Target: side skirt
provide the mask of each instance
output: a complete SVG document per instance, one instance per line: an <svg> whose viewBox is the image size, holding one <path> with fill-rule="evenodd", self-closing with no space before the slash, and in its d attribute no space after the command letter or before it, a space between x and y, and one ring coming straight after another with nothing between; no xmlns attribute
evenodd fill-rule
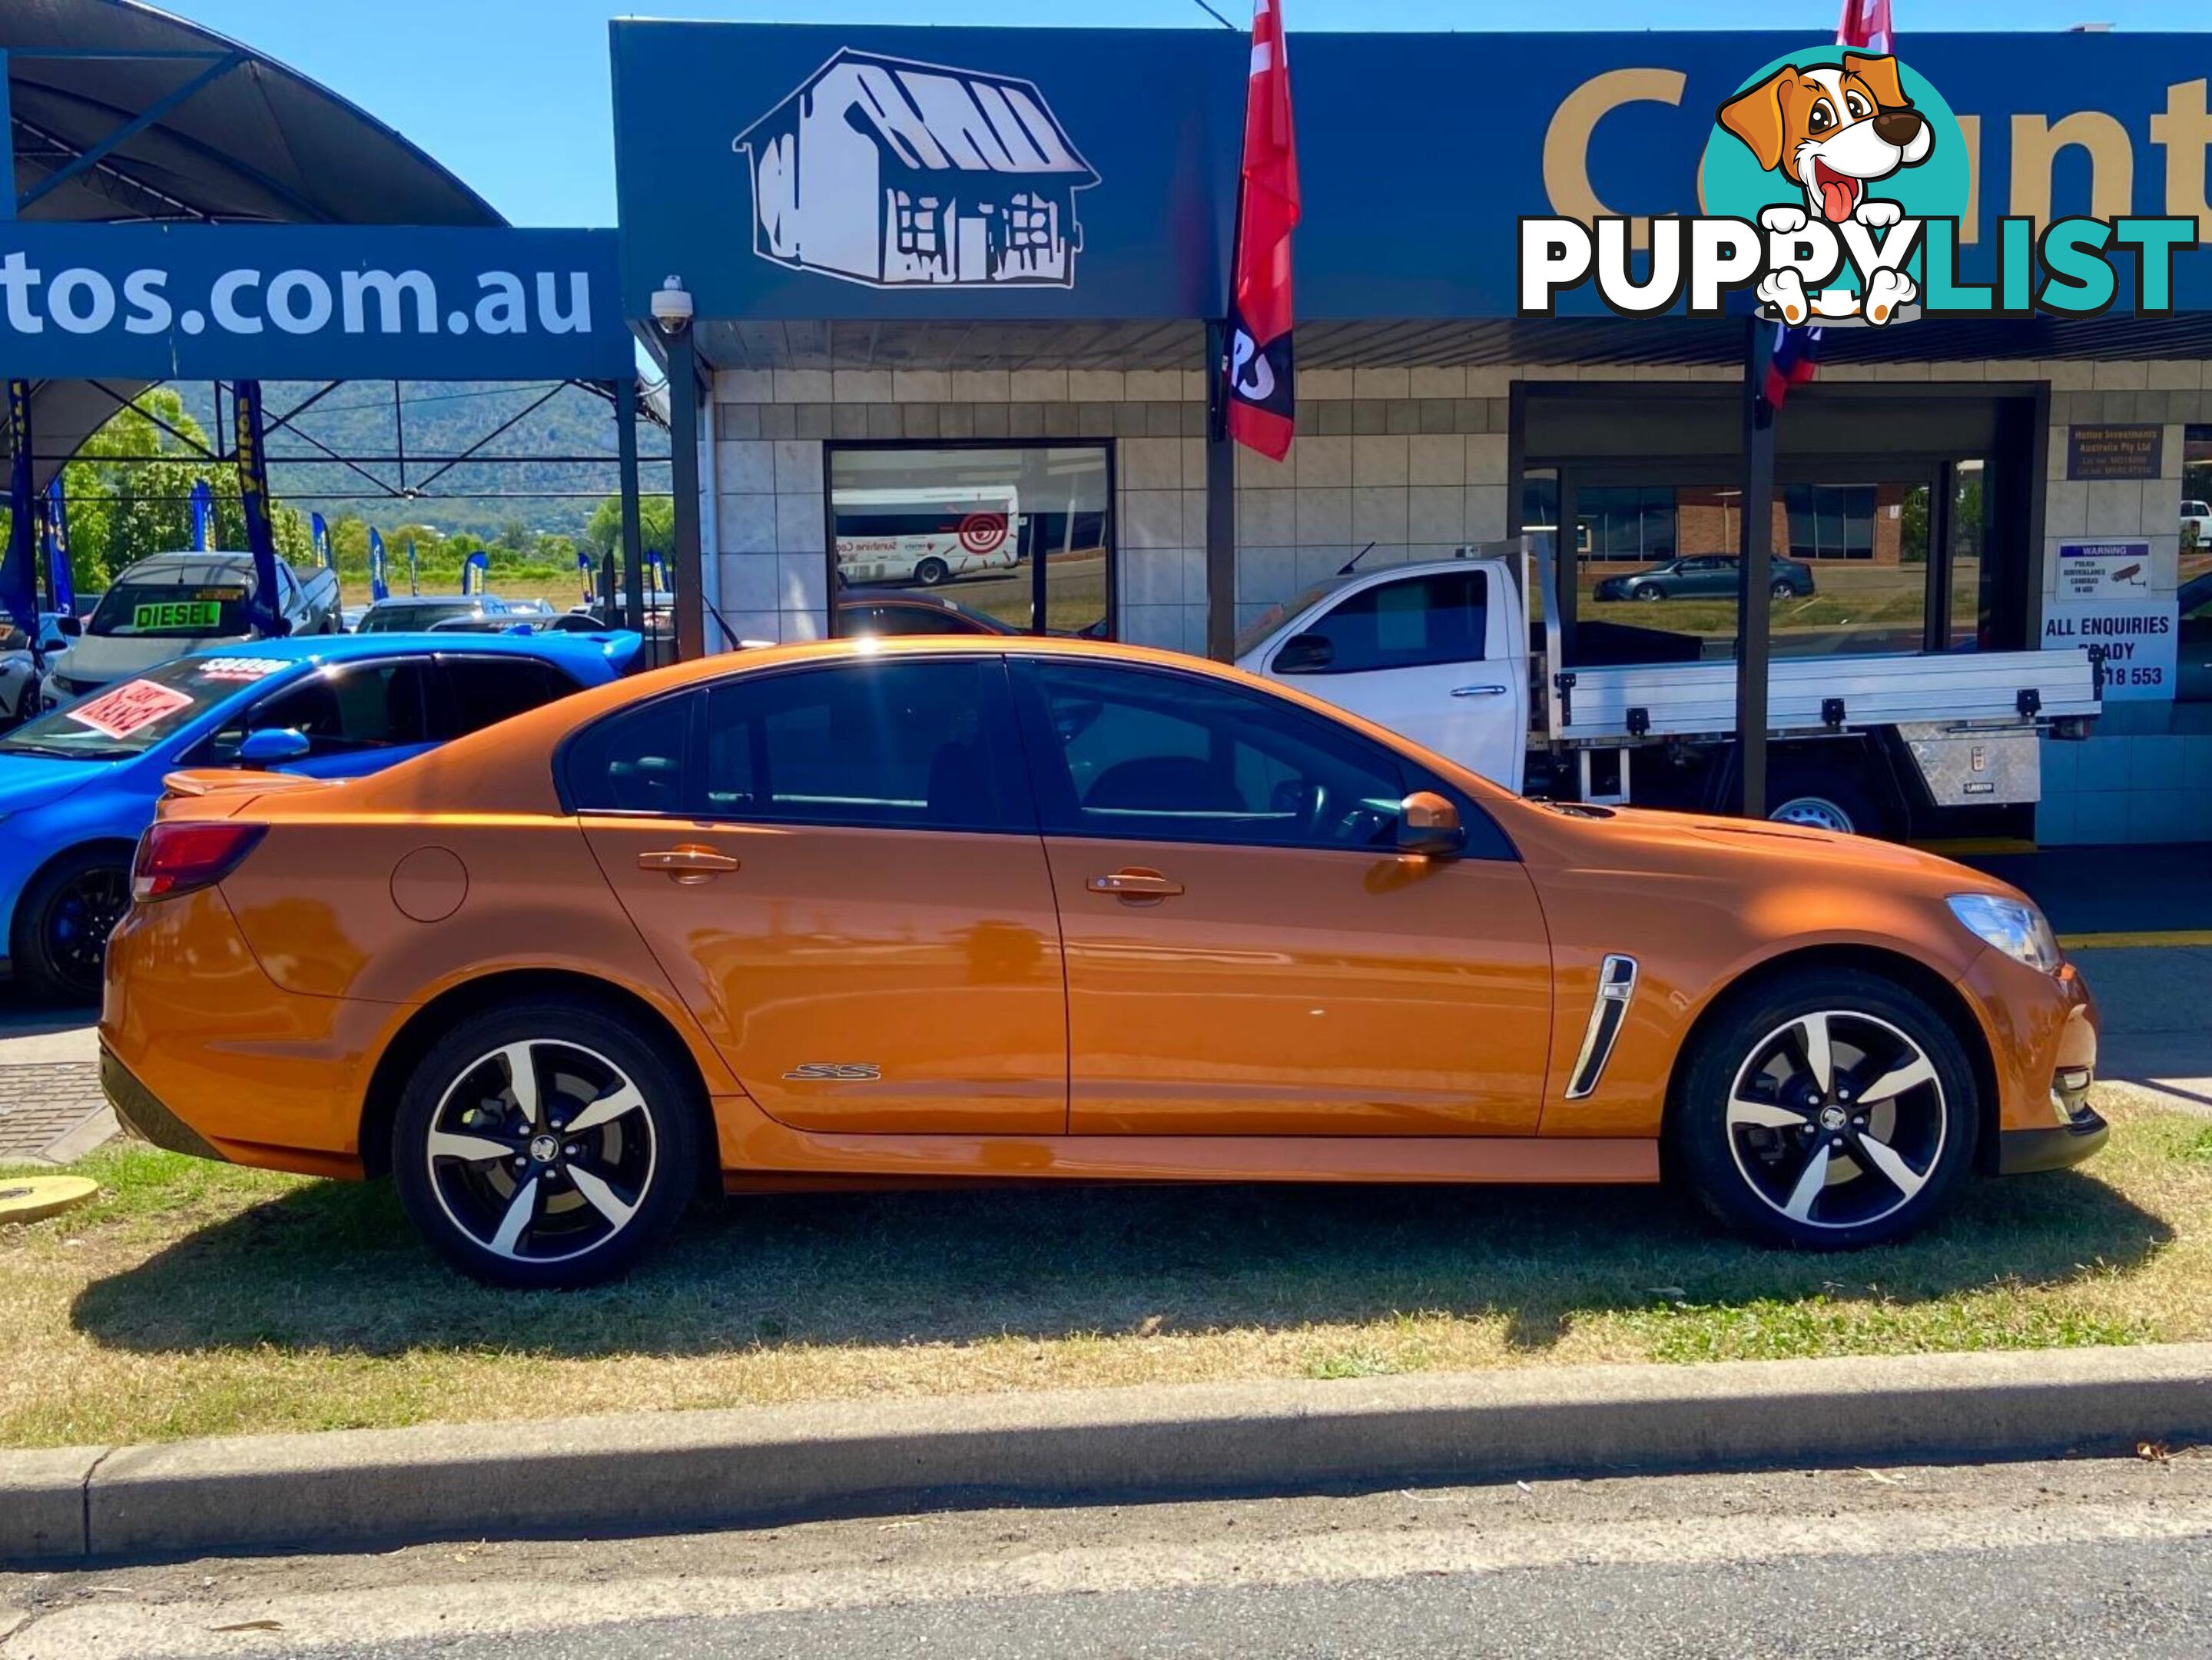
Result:
<svg viewBox="0 0 2212 1660"><path fill-rule="evenodd" d="M833 1181L838 1177L954 1181L1356 1182L1385 1183L1653 1183L1660 1179L1657 1142L1645 1138L1098 1136L988 1137L968 1134L848 1134L792 1131L744 1112L751 1122L733 1135L724 1118L724 1186L737 1190L787 1177Z"/></svg>

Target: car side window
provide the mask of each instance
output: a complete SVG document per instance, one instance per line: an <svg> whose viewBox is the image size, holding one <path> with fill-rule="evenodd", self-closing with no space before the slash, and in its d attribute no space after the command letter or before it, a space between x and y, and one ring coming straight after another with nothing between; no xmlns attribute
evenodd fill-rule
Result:
<svg viewBox="0 0 2212 1660"><path fill-rule="evenodd" d="M425 665L416 662L340 666L322 671L252 705L225 723L210 740L210 758L220 763L233 760L246 734L257 730L290 728L300 731L309 739L311 757L428 743L425 709Z"/></svg>
<svg viewBox="0 0 2212 1660"><path fill-rule="evenodd" d="M564 746L559 764L568 804L573 812L688 816L697 772L694 759L696 723L706 694L690 690L623 708L581 729Z"/></svg>
<svg viewBox="0 0 2212 1660"><path fill-rule="evenodd" d="M1331 647L1326 663L1299 672L1338 674L1477 661L1486 655L1487 611L1486 573L1478 569L1433 573L1381 584L1350 594L1303 632L1324 637Z"/></svg>
<svg viewBox="0 0 2212 1660"><path fill-rule="evenodd" d="M1199 677L1104 665L1031 661L1025 664L1025 729L1037 782L1040 818L1047 833L1140 841L1176 841L1346 849L1386 848L1394 844L1401 801L1409 788L1407 769L1387 750L1279 699Z"/></svg>
<svg viewBox="0 0 2212 1660"><path fill-rule="evenodd" d="M991 660L853 661L823 669L734 678L708 690L704 721L702 817L758 822L981 831L1031 828L1002 714L1003 665Z"/></svg>
<svg viewBox="0 0 2212 1660"><path fill-rule="evenodd" d="M461 736L543 706L578 690L577 683L551 665L531 658L457 655L440 658L441 691L433 713L432 729L440 742Z"/></svg>

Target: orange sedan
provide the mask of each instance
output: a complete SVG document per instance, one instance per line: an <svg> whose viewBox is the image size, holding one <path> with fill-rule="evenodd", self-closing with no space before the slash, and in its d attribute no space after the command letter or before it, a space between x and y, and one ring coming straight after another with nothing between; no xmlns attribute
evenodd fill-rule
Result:
<svg viewBox="0 0 2212 1660"><path fill-rule="evenodd" d="M781 648L689 664L563 700L370 778L337 783L246 772L181 775L138 851L133 908L111 943L101 1031L110 1098L150 1140L198 1155L335 1177L392 1176L413 1220L456 1266L504 1285L574 1285L619 1272L660 1238L702 1188L987 1179L1679 1183L1731 1225L1776 1244L1838 1249L1898 1237L1936 1217L1972 1174L2071 1164L2106 1135L2087 1101L2096 1046L2094 1005L2036 908L2002 883L1900 847L1768 823L1528 802L1320 702L1190 658L1084 642L928 638Z"/></svg>

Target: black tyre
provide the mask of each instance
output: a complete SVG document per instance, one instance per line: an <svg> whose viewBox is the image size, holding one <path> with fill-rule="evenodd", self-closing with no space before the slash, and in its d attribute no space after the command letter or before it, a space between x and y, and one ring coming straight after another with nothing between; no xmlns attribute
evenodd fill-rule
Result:
<svg viewBox="0 0 2212 1660"><path fill-rule="evenodd" d="M100 997L107 938L131 904L130 851L120 848L88 848L69 852L39 873L18 901L10 943L11 959L18 984L32 997L49 1003L96 1004Z"/></svg>
<svg viewBox="0 0 2212 1660"><path fill-rule="evenodd" d="M933 587L945 582L950 575L949 565L941 558L931 556L921 561L915 568L915 579L920 585L927 587Z"/></svg>
<svg viewBox="0 0 2212 1660"><path fill-rule="evenodd" d="M1777 579L1771 583L1770 591L1772 598L1787 599L1795 597L1796 592L1792 583L1786 579Z"/></svg>
<svg viewBox="0 0 2212 1660"><path fill-rule="evenodd" d="M1809 1250L1850 1250L1898 1239L1927 1225L1953 1203L1972 1167L1980 1113L1974 1074L1957 1035L1936 1012L1898 984L1858 970L1799 972L1732 996L1701 1032L1681 1073L1668 1124L1669 1168L1721 1221L1769 1243Z"/></svg>
<svg viewBox="0 0 2212 1660"><path fill-rule="evenodd" d="M1631 589L1630 597L1635 600L1644 602L1657 601L1664 598L1663 591L1655 584L1641 584Z"/></svg>
<svg viewBox="0 0 2212 1660"><path fill-rule="evenodd" d="M696 1190L707 1148L696 1088L611 1013L586 1001L547 998L465 1018L432 1047L405 1085L393 1126L392 1168L404 1208L419 1231L455 1268L489 1284L521 1288L568 1288L621 1275L665 1238Z"/></svg>

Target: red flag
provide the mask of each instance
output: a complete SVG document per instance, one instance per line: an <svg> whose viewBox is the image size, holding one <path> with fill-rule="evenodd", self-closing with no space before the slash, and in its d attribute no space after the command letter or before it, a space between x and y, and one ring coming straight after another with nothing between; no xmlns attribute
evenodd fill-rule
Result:
<svg viewBox="0 0 2212 1660"><path fill-rule="evenodd" d="M1227 432L1237 441L1278 461L1287 453L1295 430L1291 237L1301 213L1289 77L1279 0L1255 0L1242 168L1242 192L1230 307L1225 396Z"/></svg>
<svg viewBox="0 0 2212 1660"><path fill-rule="evenodd" d="M1844 0L1836 44L1856 50L1869 50L1886 55L1894 52L1890 0Z"/></svg>

